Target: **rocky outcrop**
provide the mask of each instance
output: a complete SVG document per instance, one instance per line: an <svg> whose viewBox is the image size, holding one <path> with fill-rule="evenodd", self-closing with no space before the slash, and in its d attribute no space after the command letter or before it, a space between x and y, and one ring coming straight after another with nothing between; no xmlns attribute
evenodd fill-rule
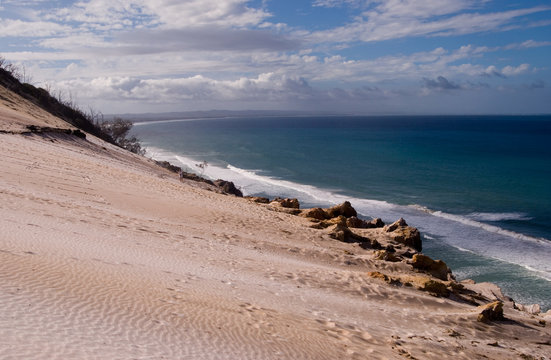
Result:
<svg viewBox="0 0 551 360"><path fill-rule="evenodd" d="M302 210L299 215L308 219L314 223L311 227L318 229L329 229L329 235L333 238L342 241L359 243L362 248L367 249L381 249L384 247L376 240L369 239L369 236L362 236L361 233L355 233L350 229L365 229L382 228L384 224L381 219L377 218L370 221L366 221L358 218L356 210L352 207L351 203L347 201L339 205L324 209L320 208L314 208ZM397 227L394 237L404 237L403 231L413 232L416 228L409 228L402 230ZM419 242L418 246L420 246L420 234L419 237Z"/></svg>
<svg viewBox="0 0 551 360"><path fill-rule="evenodd" d="M403 218L400 218L400 219L389 225L384 226L384 230L387 232L392 232L396 230L400 227L402 227L409 226Z"/></svg>
<svg viewBox="0 0 551 360"><path fill-rule="evenodd" d="M432 279L428 277L424 277L418 276L420 277L410 277L411 283L419 290L431 293L433 295L441 297L447 297L450 295L450 291L445 283Z"/></svg>
<svg viewBox="0 0 551 360"><path fill-rule="evenodd" d="M392 262L401 262L399 261L403 260L394 253L386 250L379 250L375 252L374 257L375 259L380 260Z"/></svg>
<svg viewBox="0 0 551 360"><path fill-rule="evenodd" d="M238 197L243 197L243 196L242 192L238 189L236 187L233 182L228 181L219 179L215 181L214 180L214 185L221 189L223 192L229 194L234 195Z"/></svg>
<svg viewBox="0 0 551 360"><path fill-rule="evenodd" d="M524 305L520 304L515 304L515 308L520 311L522 311L532 315L537 315L541 313L541 308L539 304Z"/></svg>
<svg viewBox="0 0 551 360"><path fill-rule="evenodd" d="M379 218L375 218L368 222L366 228L381 228L385 226L384 222Z"/></svg>
<svg viewBox="0 0 551 360"><path fill-rule="evenodd" d="M401 218L392 224L388 225L383 228L385 232L389 233L389 235L393 240L397 242L405 245L414 249L418 251L422 251L422 243L421 239L420 234L417 228L412 227L408 226L404 219Z"/></svg>
<svg viewBox="0 0 551 360"><path fill-rule="evenodd" d="M352 242L369 243L369 239L364 238L352 232L345 224L341 223L337 223L329 228L329 236L334 239L344 242Z"/></svg>
<svg viewBox="0 0 551 360"><path fill-rule="evenodd" d="M176 173L180 173L178 172L182 171L181 167L176 166L167 161L160 161L154 160L155 163L160 166L170 171Z"/></svg>
<svg viewBox="0 0 551 360"><path fill-rule="evenodd" d="M343 215L346 218L354 217L357 217L357 213L355 209L352 207L350 202L346 201L345 202L339 205L337 205L325 210L328 216L328 218L332 218Z"/></svg>
<svg viewBox="0 0 551 360"><path fill-rule="evenodd" d="M401 285L400 279L391 277L378 271L373 271L367 273L368 276L374 279L380 280L393 285Z"/></svg>
<svg viewBox="0 0 551 360"><path fill-rule="evenodd" d="M433 276L441 280L447 281L448 280L452 280L451 270L449 268L443 261L439 260L434 260L428 256L421 254L416 254L412 256L411 264L414 269L422 271L428 273Z"/></svg>
<svg viewBox="0 0 551 360"><path fill-rule="evenodd" d="M253 202L265 204L269 204L270 202L270 200L268 198L264 197L247 196L245 198Z"/></svg>
<svg viewBox="0 0 551 360"><path fill-rule="evenodd" d="M451 292L450 289L446 283L432 279L426 276L400 276L392 277L377 271L367 273L369 277L383 281L389 284L406 286L409 287L413 287L418 290L430 293L431 295L441 297L449 297Z"/></svg>
<svg viewBox="0 0 551 360"><path fill-rule="evenodd" d="M281 198L277 197L270 202L272 203L276 203L285 208L298 209L300 208L300 204L297 198Z"/></svg>
<svg viewBox="0 0 551 360"><path fill-rule="evenodd" d="M352 217L347 218L347 226L351 228L369 229L374 228L379 228L384 227L384 222L379 218L378 218L368 221L361 219L357 218L356 216L352 216Z"/></svg>
<svg viewBox="0 0 551 360"><path fill-rule="evenodd" d="M324 220L328 218L328 216L326 212L321 208L310 208L312 209L307 209L302 211L300 215L300 216L308 218L315 220Z"/></svg>
<svg viewBox="0 0 551 360"><path fill-rule="evenodd" d="M489 323L487 322L495 321L504 320L503 309L503 302L499 301L494 302L480 306L477 308L480 312L478 316L477 321L482 322Z"/></svg>
<svg viewBox="0 0 551 360"><path fill-rule="evenodd" d="M364 220L360 219L355 216L352 216L346 220L346 225L351 228L367 228L367 222Z"/></svg>

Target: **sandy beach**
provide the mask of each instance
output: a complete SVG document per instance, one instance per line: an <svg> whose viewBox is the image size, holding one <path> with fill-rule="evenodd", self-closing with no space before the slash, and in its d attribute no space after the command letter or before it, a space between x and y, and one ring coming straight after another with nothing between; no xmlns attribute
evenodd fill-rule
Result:
<svg viewBox="0 0 551 360"><path fill-rule="evenodd" d="M420 276L407 261L387 261L377 258L378 251L334 239L326 229L313 229L311 220L287 213L278 207L212 191L207 184L184 180L148 159L132 154L89 135L85 139L61 133L28 134L26 125L67 128L71 126L0 87L0 309L0 359L430 359L551 359L551 314L533 314L520 310L492 284L461 284L477 295L479 306L500 299L504 304L504 321L477 322L481 308L455 296L439 296L406 284L405 278ZM387 239L383 229L363 230L363 235L384 243Z"/></svg>

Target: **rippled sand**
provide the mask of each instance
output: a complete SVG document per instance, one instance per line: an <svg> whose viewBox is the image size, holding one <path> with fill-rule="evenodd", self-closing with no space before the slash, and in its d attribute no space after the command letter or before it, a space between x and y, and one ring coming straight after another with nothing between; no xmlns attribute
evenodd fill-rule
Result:
<svg viewBox="0 0 551 360"><path fill-rule="evenodd" d="M375 261L370 250L330 239L324 231L309 228L306 219L274 211L249 201L209 191L194 182L179 182L177 176L155 166L152 162L125 152L90 136L86 140L66 135L32 135L0 134L0 359L444 359L517 359L529 354L547 360L551 351L551 331L540 322L544 319L506 308L507 321L491 324L477 323L476 307L448 299L437 298L410 288L392 286L366 276L367 271L404 272L406 265ZM42 124L48 118L48 127L60 123L13 96L11 109L3 99L0 108L0 130L16 132L28 124Z"/></svg>

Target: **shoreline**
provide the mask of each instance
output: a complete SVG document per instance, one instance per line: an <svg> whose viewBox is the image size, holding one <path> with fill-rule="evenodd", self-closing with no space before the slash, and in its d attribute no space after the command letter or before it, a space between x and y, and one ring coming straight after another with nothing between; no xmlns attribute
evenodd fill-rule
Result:
<svg viewBox="0 0 551 360"><path fill-rule="evenodd" d="M379 200L368 200L350 197L309 185L300 184L282 179L274 179L264 175L259 175L252 171L236 168L230 165L227 170L221 166L209 165L209 169L214 176L205 171L205 176L214 179L218 177L229 178L239 185L239 180L254 182L252 194L247 188L243 189L248 195L267 196L271 197L286 196L296 197L303 201L299 196L302 195L313 198L307 202L308 206L331 206L350 200L353 206L362 200L368 202L370 206L383 211L374 211L370 214L361 213L367 218L375 217L385 212L396 214L394 218L387 217L386 221L394 221L398 217L402 215L408 220L409 216L403 214L412 212L416 210L451 222L463 225L501 236L506 236L512 239L519 239L529 242L535 246L548 246L549 240L522 234L494 225L472 219L465 215L456 215L432 210L416 205L399 205ZM481 259L494 259L510 266L521 268L530 276L547 283L551 283L550 273L538 270L536 266L527 263L513 262L497 257L479 255L475 249L466 249L457 244L445 242L446 246L462 252L466 251ZM191 158L180 156L162 149L153 147L154 151L146 154L152 158L167 161L173 161L185 167L190 171L194 171L193 164L199 162ZM258 192L262 185L273 186L278 188L281 192L267 191ZM541 303L544 310L551 310L551 304ZM461 279L469 279L474 277L467 275ZM422 233L424 234L430 230L424 229ZM285 191L286 188L293 191ZM325 201L319 200L325 197ZM232 177L232 173L237 176ZM484 277L484 274L478 275Z"/></svg>
<svg viewBox="0 0 551 360"><path fill-rule="evenodd" d="M410 245L385 244L390 235L395 242L417 235L404 224L360 230L352 236L341 223L351 213L325 209L319 222L289 213L297 209L258 203L205 189L211 185L183 179L147 160L88 135L85 139L62 132L25 135L0 134L3 173L0 182L0 305L6 310L0 314L0 358L164 358L363 359L441 359L444 354L461 360L482 357L493 359L514 359L528 356L547 359L551 344L550 313L538 315L519 310L491 284L461 284L470 294L462 294L458 285L444 285L444 268L420 257L416 261L408 257ZM476 296L480 306L502 301L504 319L478 320L484 310L457 296ZM457 292L448 297L436 295L448 287ZM0 114L1 128L15 127ZM20 114L20 125L37 118ZM407 257L406 261L392 261L393 254Z"/></svg>

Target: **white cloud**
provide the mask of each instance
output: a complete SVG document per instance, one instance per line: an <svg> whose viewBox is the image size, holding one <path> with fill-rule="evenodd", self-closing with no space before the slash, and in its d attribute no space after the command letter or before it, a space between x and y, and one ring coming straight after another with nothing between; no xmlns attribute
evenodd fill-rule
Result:
<svg viewBox="0 0 551 360"><path fill-rule="evenodd" d="M523 74L529 72L531 68L530 65L525 63L520 65L516 67L512 66L506 66L502 69L502 73L506 76L511 76Z"/></svg>
<svg viewBox="0 0 551 360"><path fill-rule="evenodd" d="M229 27L244 27L258 24L271 15L260 9L250 8L246 5L250 0L190 0L184 1L160 0L89 0L78 2L69 7L61 8L53 12L45 11L40 15L48 19L66 22L78 22L89 28L101 30L148 27L153 26L160 26L166 29L176 29L199 26L214 25Z"/></svg>
<svg viewBox="0 0 551 360"><path fill-rule="evenodd" d="M141 0L143 6L158 17L161 23L171 28L178 28L191 26L210 25L233 26L243 27L260 24L266 18L271 15L260 9L251 8L246 5L250 0L192 0L184 1L162 0Z"/></svg>
<svg viewBox="0 0 551 360"><path fill-rule="evenodd" d="M313 6L318 7L328 7L330 8L335 7L346 6L346 5L354 7L358 7L365 3L367 1L363 0L317 0L313 1Z"/></svg>
<svg viewBox="0 0 551 360"><path fill-rule="evenodd" d="M508 50L517 49L524 49L542 47L551 46L551 41L542 41L526 40L525 42L519 43L510 44L504 47L504 48Z"/></svg>
<svg viewBox="0 0 551 360"><path fill-rule="evenodd" d="M17 19L0 19L0 37L47 37L70 31L70 27L58 24L53 22L37 21L30 22Z"/></svg>
<svg viewBox="0 0 551 360"><path fill-rule="evenodd" d="M407 53L416 43L375 56L381 50L371 44L360 43L419 36L432 37L501 30L526 22L525 15L547 10L543 7L482 13L486 0L317 0L310 3L318 7L350 7L349 13L356 15L350 23L325 31L294 30L290 25L269 23L270 14L264 5L248 0L75 0L68 6L60 8L61 1L44 2L28 0L36 9L20 9L20 19L0 19L2 42L13 35L30 37L29 41L12 40L13 51L2 54L11 61L24 62L36 80L79 95L88 102L101 101L112 104L170 104L176 107L183 101L194 103L290 103L294 101L355 101L369 99L389 99L421 92L425 94L468 92L444 90L473 90L482 88L481 79L495 87L504 83L537 82L533 79L509 80L514 77L536 72L529 57L524 64L508 64L506 55L492 53L549 46L551 42L530 40L504 46L465 46L450 48L432 38L434 49ZM10 6L17 7L22 2L10 1Z"/></svg>
<svg viewBox="0 0 551 360"><path fill-rule="evenodd" d="M420 36L440 36L461 35L488 31L505 30L518 18L531 14L550 10L550 7L536 7L489 13L471 12L486 1L464 0L380 0L372 2L373 7L363 13L350 24L332 29L312 33L308 36L309 40L315 43L337 42L369 42ZM328 2L329 6L337 2Z"/></svg>
<svg viewBox="0 0 551 360"><path fill-rule="evenodd" d="M269 101L281 101L293 99L310 97L312 90L304 79L269 73L263 73L254 78L243 77L232 80L218 80L200 75L180 78L146 79L127 77L105 77L88 80L84 79L76 79L59 82L55 85L65 91L73 92L79 88L79 95L88 98L111 100L129 100L156 103L178 103L184 100L198 100L221 101L235 100L246 101L254 100Z"/></svg>
<svg viewBox="0 0 551 360"><path fill-rule="evenodd" d="M91 29L101 31L131 27L145 26L152 23L153 19L151 14L143 12L143 8L131 1L117 0L91 0L78 2L69 7L65 7L53 10L45 10L40 12L40 16L49 20L65 23L78 23L81 28Z"/></svg>

